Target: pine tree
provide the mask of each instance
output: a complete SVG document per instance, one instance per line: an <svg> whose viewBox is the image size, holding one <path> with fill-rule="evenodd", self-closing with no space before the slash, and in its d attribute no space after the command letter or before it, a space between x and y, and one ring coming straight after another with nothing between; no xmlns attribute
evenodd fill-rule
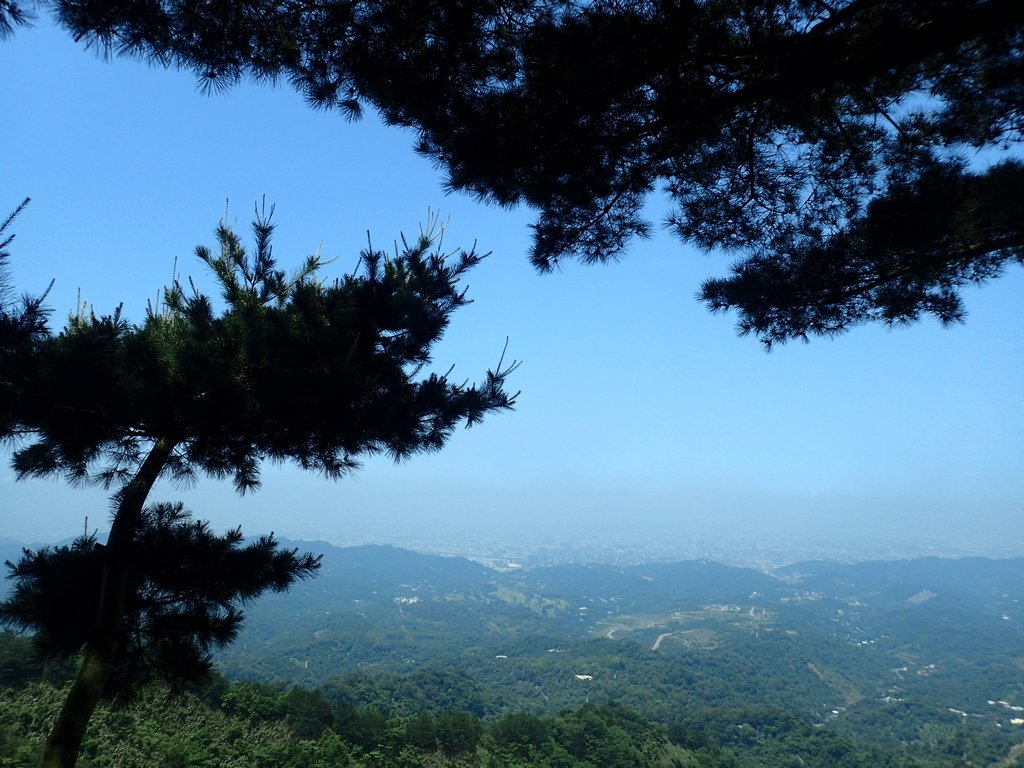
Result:
<svg viewBox="0 0 1024 768"><path fill-rule="evenodd" d="M8 621L38 630L44 647L67 654L84 642L83 662L47 744L43 766L73 766L91 713L102 696L128 693L151 676L184 681L203 671L207 648L229 641L238 623L234 603L268 589L280 589L316 570L315 559L279 550L270 538L240 550L238 533L219 538L187 519L181 507L144 507L157 478L230 477L240 494L257 489L262 461L287 461L336 479L357 468L359 457L383 453L397 460L440 449L459 424L471 425L515 403L503 384L515 365L498 364L479 385L451 382L446 375L427 372L433 345L445 331L452 313L468 301L458 281L482 258L473 251L442 252L440 228L431 226L390 255L369 248L362 253L359 273L326 282L319 256L309 257L292 276L279 269L272 254L272 211L258 209L253 224L254 248L251 256L226 223L217 228L217 252L198 247L197 255L214 274L221 294L218 300L200 292L192 282L172 284L139 325L129 323L118 310L106 316L80 309L59 333L51 333L40 299L13 300L7 291L0 306L0 438L15 442L13 465L19 477L61 476L73 483L97 483L115 489L112 527L104 546L85 539L66 549L27 554L13 569L19 585L2 612ZM52 594L72 581L99 587L98 597L83 604ZM226 566L222 581L207 579L214 562ZM176 575L182 562L194 562L186 575Z"/></svg>
<svg viewBox="0 0 1024 768"><path fill-rule="evenodd" d="M419 149L446 171L448 186L502 205L525 204L539 210L531 259L543 271L572 256L593 263L615 258L652 227L643 210L653 190L663 188L670 200L669 226L685 243L739 255L731 276L706 283L699 296L714 310L738 309L741 329L769 344L814 334L835 334L861 322L905 323L932 314L944 323L962 320L961 286L995 278L1007 265L1024 260L1024 165L1010 158L1024 135L1024 4L1017 0L650 0L646 2L547 0L459 0L443 3L384 0L291 0L287 2L50 0L60 20L78 38L111 50L193 70L211 88L245 79L287 79L315 105L357 115L367 102L392 123L416 129Z"/></svg>
<svg viewBox="0 0 1024 768"><path fill-rule="evenodd" d="M117 639L118 653L102 693L107 698L129 702L140 694L146 684L159 679L177 693L208 679L212 669L211 651L233 642L243 622L242 606L266 591L283 592L299 579L313 577L319 567L319 556L281 548L271 534L245 543L240 527L216 536L205 522L195 521L180 502L152 504L143 510L129 548L128 578L123 616ZM15 584L12 596L0 605L0 622L30 633L38 655L47 660L73 659L89 642L100 599L106 549L92 533L77 537L71 545L24 552L18 563L7 563Z"/></svg>

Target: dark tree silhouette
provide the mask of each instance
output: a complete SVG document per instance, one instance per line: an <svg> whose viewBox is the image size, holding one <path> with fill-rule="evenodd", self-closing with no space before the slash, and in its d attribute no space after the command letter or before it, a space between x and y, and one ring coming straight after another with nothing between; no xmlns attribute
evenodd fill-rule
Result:
<svg viewBox="0 0 1024 768"><path fill-rule="evenodd" d="M284 591L298 579L313 577L319 566L319 557L280 548L271 534L245 544L240 528L216 536L205 522L193 520L182 504L157 503L144 509L130 546L124 611L118 641L118 654L102 694L111 699L131 700L150 680L161 679L175 691L208 678L212 669L211 650L233 642L243 622L242 605L266 591ZM93 535L82 535L70 545L25 552L17 563L8 563L15 584L12 596L0 606L0 621L31 632L36 650L46 659L73 659L89 641L98 608L106 550Z"/></svg>
<svg viewBox="0 0 1024 768"><path fill-rule="evenodd" d="M814 334L836 334L859 322L904 323L929 313L945 323L962 320L961 286L994 278L1009 263L1024 259L1024 165L1010 158L1024 131L1024 4L1016 0L650 0L646 2L547 0L459 0L443 3L390 0L202 0L49 0L60 21L78 38L113 51L192 70L210 87L226 86L242 78L287 79L315 105L357 115L366 101L389 122L418 130L418 148L446 171L448 186L502 205L526 204L539 210L531 259L543 271L572 256L593 263L615 258L652 226L642 211L653 189L664 189L670 200L669 226L685 243L738 255L731 276L704 284L700 296L713 310L738 309L741 328L769 344Z"/></svg>
<svg viewBox="0 0 1024 768"><path fill-rule="evenodd" d="M172 284L139 326L128 323L118 311L106 316L80 310L58 334L52 334L40 299L14 300L6 290L0 310L0 437L15 442L13 465L20 477L60 475L72 482L94 482L115 488L113 524L105 546L90 551L87 539L68 549L28 555L14 568L20 583L4 617L41 631L43 645L67 653L84 640L84 660L47 744L43 765L73 766L89 719L101 695L126 691L149 675L186 679L202 667L206 647L229 640L235 624L233 602L311 574L316 562L278 549L270 539L239 550L235 533L221 539L183 518L180 508L143 508L157 478L191 479L199 474L232 478L239 493L257 489L263 460L287 461L337 479L356 467L359 457L383 452L397 460L441 448L458 424L470 425L515 403L503 386L514 365L499 364L479 385L454 384L444 375L426 372L433 344L441 337L453 312L468 302L458 280L482 258L472 251L442 252L441 230L430 227L390 256L370 248L362 253L360 272L329 282L319 277L320 256L309 257L292 277L277 268L271 249L271 212L256 211L252 256L228 226L219 225L217 253L200 247L196 253L215 275L222 295L216 300L198 291L192 282ZM42 594L71 574L100 590L86 606ZM215 561L228 567L223 582L202 578ZM192 576L172 576L176 563L191 562ZM236 572L248 563L261 569L245 578ZM93 616L89 628L81 628L82 611Z"/></svg>

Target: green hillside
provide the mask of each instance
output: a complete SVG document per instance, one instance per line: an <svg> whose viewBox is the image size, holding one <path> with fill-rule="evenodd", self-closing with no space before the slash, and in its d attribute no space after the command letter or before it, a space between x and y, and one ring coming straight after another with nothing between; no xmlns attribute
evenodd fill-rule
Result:
<svg viewBox="0 0 1024 768"><path fill-rule="evenodd" d="M801 563L770 574L703 561L624 567L571 565L498 571L468 560L424 555L390 547L336 548L317 542L324 555L322 577L248 606L246 629L217 659L223 678L176 701L155 689L127 709L106 710L92 730L85 765L564 766L890 766L932 768L1024 765L1024 560L926 560L854 564ZM32 661L23 638L5 635L0 656L2 765L29 765L68 667Z"/></svg>

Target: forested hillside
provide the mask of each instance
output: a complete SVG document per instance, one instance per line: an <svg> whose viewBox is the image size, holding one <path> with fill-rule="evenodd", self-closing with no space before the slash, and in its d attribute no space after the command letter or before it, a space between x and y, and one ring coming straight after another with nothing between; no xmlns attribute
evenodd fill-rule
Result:
<svg viewBox="0 0 1024 768"><path fill-rule="evenodd" d="M426 709L410 715L386 714L376 707L359 707L334 692L227 680L218 676L208 684L175 697L156 686L135 702L119 707L101 706L90 727L79 764L93 768L180 768L186 766L264 766L268 768L411 768L415 766L474 768L768 768L787 766L862 768L949 768L962 765L968 753L972 764L1019 765L1021 749L1007 740L983 739L956 721L933 723L903 743L869 743L845 733L816 727L786 709L751 706L728 709L703 708L679 712L668 724L650 720L635 709L613 703L587 704L544 717L521 712L483 719L475 712L449 708L435 715ZM27 660L27 640L6 634L0 638L5 687L0 692L0 766L34 767L49 723L64 693L53 679L57 670L44 670ZM11 661L18 661L18 674L10 676Z"/></svg>
<svg viewBox="0 0 1024 768"><path fill-rule="evenodd" d="M177 700L156 688L124 709L104 709L90 733L82 765L451 766L873 766L921 767L1024 765L1024 560L924 560L857 564L803 563L770 574L706 561L629 567L571 566L497 571L468 560L423 555L388 547L339 548L302 544L324 553L322 578L249 606L246 631L217 661L223 676ZM70 667L32 662L25 638L5 635L0 656L2 765L31 766Z"/></svg>
<svg viewBox="0 0 1024 768"><path fill-rule="evenodd" d="M817 562L792 565L772 574L705 561L623 567L577 565L497 571L468 560L422 555L387 547L325 548L323 577L289 595L254 605L246 633L220 657L221 669L231 677L265 682L288 681L318 687L331 702L345 701L400 718L458 707L490 720L521 711L544 717L589 703L616 701L656 721L706 733L714 723L756 711L748 719L784 720L784 730L804 729L847 737L856 748L912 749L933 757L947 747L982 764L1024 739L1024 728L1016 724L1024 696L1024 560L943 559L847 564Z"/></svg>

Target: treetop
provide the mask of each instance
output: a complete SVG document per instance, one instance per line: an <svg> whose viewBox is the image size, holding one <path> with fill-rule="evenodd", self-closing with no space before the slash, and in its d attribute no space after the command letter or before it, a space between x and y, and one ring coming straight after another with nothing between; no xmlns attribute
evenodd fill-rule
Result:
<svg viewBox="0 0 1024 768"><path fill-rule="evenodd" d="M398 461L420 452L439 450L458 424L474 425L487 414L511 408L516 398L503 388L516 363L502 360L476 384L451 382L447 374L428 371L432 347L442 336L454 311L468 302L459 280L482 258L474 251L443 252L439 227L431 226L390 254L369 247L361 253L359 271L331 281L320 276L325 261L318 255L306 259L291 277L278 267L272 251L272 210L258 210L252 226L254 249L248 252L235 232L223 222L216 229L216 249L197 248L197 256L210 268L222 295L217 302L191 281L175 281L139 324L130 323L118 309L103 316L80 308L57 334L44 324L35 336L12 339L2 354L17 365L5 366L2 384L3 437L18 441L13 463L19 476L63 474L76 481L117 484L127 479L156 440L165 440L175 447L167 468L179 479L197 475L230 476L240 492L256 488L263 460L291 461L335 479L358 466L359 457L383 452Z"/></svg>

